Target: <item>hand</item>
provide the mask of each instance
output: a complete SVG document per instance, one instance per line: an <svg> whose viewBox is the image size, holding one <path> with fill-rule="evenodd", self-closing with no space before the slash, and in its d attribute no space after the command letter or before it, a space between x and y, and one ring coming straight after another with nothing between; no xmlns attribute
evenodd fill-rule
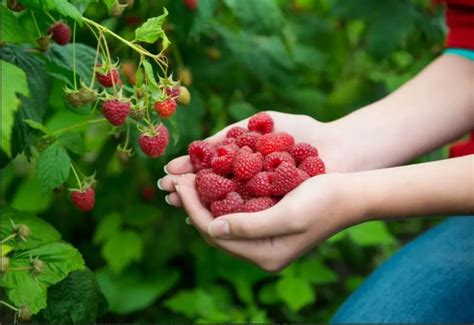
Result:
<svg viewBox="0 0 474 325"><path fill-rule="evenodd" d="M357 206L360 201L350 197L352 189L346 183L346 174L327 174L309 179L287 195L277 204L271 208L260 212L252 213L239 213L227 215L214 219L210 212L201 204L194 186L194 174L185 174L178 176L168 176L190 218L192 223L202 234L209 244L226 251L232 255L250 261L265 270L272 272L280 271L292 261L316 245L342 229L358 222L358 216L362 215L362 208Z"/></svg>

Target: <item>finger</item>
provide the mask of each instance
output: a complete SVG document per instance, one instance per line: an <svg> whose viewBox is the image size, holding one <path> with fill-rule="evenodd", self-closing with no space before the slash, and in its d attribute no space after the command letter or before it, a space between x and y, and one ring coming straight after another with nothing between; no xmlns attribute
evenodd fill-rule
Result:
<svg viewBox="0 0 474 325"><path fill-rule="evenodd" d="M162 178L157 181L157 186L160 190L164 191L173 192L175 191L175 185L173 180L177 177L179 177L180 176L172 175L166 175L166 176Z"/></svg>
<svg viewBox="0 0 474 325"><path fill-rule="evenodd" d="M303 216L300 217L296 214L294 218L288 218L289 213L285 207L281 205L277 205L269 209L260 212L250 213L241 213L225 215L214 220L208 225L208 232L211 237L230 239L251 239L268 238L277 236L297 234L305 231L305 228Z"/></svg>
<svg viewBox="0 0 474 325"><path fill-rule="evenodd" d="M182 207L182 203L180 198L178 194L174 192L165 196L165 199L166 203L172 206L177 207Z"/></svg>
<svg viewBox="0 0 474 325"><path fill-rule="evenodd" d="M189 158L189 156L185 155L187 156L182 156L174 159L167 164L164 168L166 174L172 174L177 175L189 173L192 173L194 170Z"/></svg>
<svg viewBox="0 0 474 325"><path fill-rule="evenodd" d="M175 184L175 188L181 200L182 205L185 209L193 224L203 233L207 233L207 228L209 223L213 220L213 216L211 215L210 211L205 208L200 201L198 195L194 186L194 179L195 175L191 174L187 174L180 177L176 177Z"/></svg>

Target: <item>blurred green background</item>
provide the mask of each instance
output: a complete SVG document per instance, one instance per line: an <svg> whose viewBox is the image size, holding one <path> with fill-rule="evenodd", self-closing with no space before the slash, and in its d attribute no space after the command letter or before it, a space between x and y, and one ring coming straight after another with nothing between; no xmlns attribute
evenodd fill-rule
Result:
<svg viewBox="0 0 474 325"><path fill-rule="evenodd" d="M137 1L119 17L111 17L103 4L91 4L84 14L127 38L133 38L133 30L149 17L160 15L165 7L170 12L164 28L173 44L168 52L170 65L191 91L192 101L188 107L180 107L177 112L180 135L176 146L168 148L166 155L158 160L147 159L138 151L127 163L121 162L115 153L121 137L108 136L109 128L104 125L81 130L74 158L85 172L98 174L97 203L92 213L82 214L72 207L65 187L42 197L35 172L34 161L29 162L26 155L19 155L2 169L2 202L21 210L33 212L51 224L82 253L87 265L95 274L109 305L108 310L98 321L111 323L190 322L327 322L338 307L372 270L405 243L439 220L435 219L366 223L344 231L296 261L280 274L268 274L247 263L233 258L207 245L194 228L186 225L183 211L166 205L163 194L155 190L155 181L164 175L162 168L167 161L185 152L187 144L193 140L203 138L229 124L265 109L309 115L321 121L332 121L388 94L416 74L442 52L444 33L442 8L432 8L430 0L199 0L196 11L188 11L181 0ZM53 76L63 71L56 65L48 63L48 87L43 99L45 125L54 130L82 121L86 116L70 111L65 105L62 90L66 81ZM110 47L121 63L136 62L137 56L110 38ZM94 39L86 29L78 29L77 41L95 48ZM443 157L446 153L441 150L419 159L423 161ZM138 150L138 133L134 132L132 145ZM28 35L29 17L24 17L25 35ZM90 62L85 50L79 61ZM28 133L30 144L34 143L35 135Z"/></svg>

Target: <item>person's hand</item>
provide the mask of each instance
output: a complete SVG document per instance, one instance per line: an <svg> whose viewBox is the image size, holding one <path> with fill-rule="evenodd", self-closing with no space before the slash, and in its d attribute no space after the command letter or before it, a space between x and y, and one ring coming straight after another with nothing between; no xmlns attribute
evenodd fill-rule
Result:
<svg viewBox="0 0 474 325"><path fill-rule="evenodd" d="M177 176L167 176L175 190L192 223L200 232L209 244L226 251L232 255L250 261L263 269L271 272L280 271L292 261L308 250L342 229L358 222L358 217L362 215L362 208L361 201L352 195L354 186L347 186L346 179L351 174L328 174L310 178L288 194L274 206L264 211L253 213L240 213L225 215L214 219L210 212L201 204L194 186L194 174L184 174Z"/></svg>

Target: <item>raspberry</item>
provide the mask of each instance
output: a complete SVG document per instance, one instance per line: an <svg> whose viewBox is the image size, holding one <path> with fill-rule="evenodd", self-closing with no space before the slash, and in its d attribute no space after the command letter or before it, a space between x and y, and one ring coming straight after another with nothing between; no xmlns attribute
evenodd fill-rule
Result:
<svg viewBox="0 0 474 325"><path fill-rule="evenodd" d="M240 180L235 177L231 180L234 182L235 186L235 192L236 192L244 199L248 199L252 198L252 193L250 193L250 192L247 186L246 187L247 182L245 181Z"/></svg>
<svg viewBox="0 0 474 325"><path fill-rule="evenodd" d="M210 207L212 215L216 218L227 214L241 212L243 209L244 201L238 193L234 192L230 192L224 200L218 201L213 202Z"/></svg>
<svg viewBox="0 0 474 325"><path fill-rule="evenodd" d="M246 187L251 194L258 197L269 196L272 194L272 186L273 172L260 172L247 182Z"/></svg>
<svg viewBox="0 0 474 325"><path fill-rule="evenodd" d="M212 173L207 173L200 176L199 181L196 188L198 192L200 198L203 203L208 204L212 203L212 202L224 199L229 193L235 191L235 184L232 180L228 179L216 174Z"/></svg>
<svg viewBox="0 0 474 325"><path fill-rule="evenodd" d="M188 153L190 157L191 162L193 166L196 171L207 168L211 167L211 162L212 158L215 154L214 149L210 144L204 141L193 141L188 147Z"/></svg>
<svg viewBox="0 0 474 325"><path fill-rule="evenodd" d="M256 150L261 153L265 156L273 152L282 151L288 151L294 144L294 138L290 135L284 132L279 133L270 133L262 135L257 141L255 145Z"/></svg>
<svg viewBox="0 0 474 325"><path fill-rule="evenodd" d="M258 140L261 136L259 133L250 131L252 132L247 132L241 135L237 138L236 142L239 147L247 146L251 148L253 150L255 150L255 146Z"/></svg>
<svg viewBox="0 0 474 325"><path fill-rule="evenodd" d="M270 115L264 112L262 112L255 115L250 118L248 124L248 128L250 131L254 131L262 134L271 133L273 130L274 124L273 120Z"/></svg>
<svg viewBox="0 0 474 325"><path fill-rule="evenodd" d="M283 162L275 171L272 182L272 194L276 196L282 196L286 194L292 190L299 185L302 181L299 173L297 168L289 163Z"/></svg>
<svg viewBox="0 0 474 325"><path fill-rule="evenodd" d="M180 94L180 87L178 86L171 87L167 86L166 89L166 95L171 96L173 98L177 98Z"/></svg>
<svg viewBox="0 0 474 325"><path fill-rule="evenodd" d="M263 169L266 171L272 171L276 169L282 162L286 162L296 166L295 161L291 155L287 152L273 152L265 157L264 162Z"/></svg>
<svg viewBox="0 0 474 325"><path fill-rule="evenodd" d="M245 204L243 210L243 212L256 212L264 210L269 208L276 204L276 200L272 198L268 197L258 197L260 198L256 198L248 200Z"/></svg>
<svg viewBox="0 0 474 325"><path fill-rule="evenodd" d="M113 69L109 69L106 73L99 72L101 71L96 71L96 77L99 83L104 87L108 88L113 87L114 83L116 84L114 85L122 86L122 82L120 78L118 69L116 68L111 68ZM102 66L98 65L99 69Z"/></svg>
<svg viewBox="0 0 474 325"><path fill-rule="evenodd" d="M177 105L175 100L170 98L163 101L157 101L155 104L155 109L158 115L164 119L168 118L173 115L176 110Z"/></svg>
<svg viewBox="0 0 474 325"><path fill-rule="evenodd" d="M176 100L179 104L183 105L187 105L190 103L191 99L191 95L189 91L186 87L182 86L180 87L179 88L179 95Z"/></svg>
<svg viewBox="0 0 474 325"><path fill-rule="evenodd" d="M142 201L147 202L152 202L155 197L156 197L157 191L155 186L150 185L146 185L141 188L141 197Z"/></svg>
<svg viewBox="0 0 474 325"><path fill-rule="evenodd" d="M193 11L196 10L197 6L197 0L183 0L183 2L186 7L189 11Z"/></svg>
<svg viewBox="0 0 474 325"><path fill-rule="evenodd" d="M27 322L31 321L32 315L33 315L32 311L30 307L26 305L22 305L17 312L17 317L20 322Z"/></svg>
<svg viewBox="0 0 474 325"><path fill-rule="evenodd" d="M218 174L224 175L228 174L232 172L234 157L233 155L224 155L222 156L214 156L211 160L211 166L213 171Z"/></svg>
<svg viewBox="0 0 474 325"><path fill-rule="evenodd" d="M302 182L303 182L311 177L304 171L300 169L296 169L298 170L299 177L301 181Z"/></svg>
<svg viewBox="0 0 474 325"><path fill-rule="evenodd" d="M325 173L325 166L323 161L318 157L308 157L299 165L299 169L303 170L304 171L311 177Z"/></svg>
<svg viewBox="0 0 474 325"><path fill-rule="evenodd" d="M237 138L243 134L247 132L247 131L245 128L237 126L235 126L228 130L226 136L228 138Z"/></svg>
<svg viewBox="0 0 474 325"><path fill-rule="evenodd" d="M200 186L201 182L203 176L207 174L212 174L213 172L213 170L209 168L205 169L203 169L198 172L197 172L194 183L197 190L199 191Z"/></svg>
<svg viewBox="0 0 474 325"><path fill-rule="evenodd" d="M102 105L102 112L105 117L111 124L115 126L122 125L125 121L130 112L130 108L131 106L130 102L124 102L117 99L111 99L109 100L105 100Z"/></svg>
<svg viewBox="0 0 474 325"><path fill-rule="evenodd" d="M169 141L169 133L167 128L163 124L159 124L152 132L144 133L140 135L139 142L141 150L148 156L152 158L156 158L164 154L164 153Z"/></svg>
<svg viewBox="0 0 474 325"><path fill-rule="evenodd" d="M72 191L71 196L71 200L74 205L80 210L84 212L88 212L92 210L94 206L95 202L95 192L93 188L91 187L87 187L84 191L76 190Z"/></svg>
<svg viewBox="0 0 474 325"><path fill-rule="evenodd" d="M263 158L261 154L257 153L239 153L235 158L233 164L233 170L234 174L238 179L243 180L247 180L251 178L262 170L263 164Z"/></svg>
<svg viewBox="0 0 474 325"><path fill-rule="evenodd" d="M230 155L234 155L239 152L239 148L237 145L233 144L228 144L230 145L220 145L216 146L216 155L219 156Z"/></svg>
<svg viewBox="0 0 474 325"><path fill-rule="evenodd" d="M7 7L11 10L16 12L20 12L26 9L25 8L18 0L8 0L7 3Z"/></svg>
<svg viewBox="0 0 474 325"><path fill-rule="evenodd" d="M297 143L288 151L295 160L297 164L299 164L308 157L313 156L318 156L318 150L314 147L307 143Z"/></svg>
<svg viewBox="0 0 474 325"><path fill-rule="evenodd" d="M59 45L65 45L69 43L71 38L71 31L69 26L63 22L57 22L49 27L48 30L48 34L50 34L52 39Z"/></svg>

